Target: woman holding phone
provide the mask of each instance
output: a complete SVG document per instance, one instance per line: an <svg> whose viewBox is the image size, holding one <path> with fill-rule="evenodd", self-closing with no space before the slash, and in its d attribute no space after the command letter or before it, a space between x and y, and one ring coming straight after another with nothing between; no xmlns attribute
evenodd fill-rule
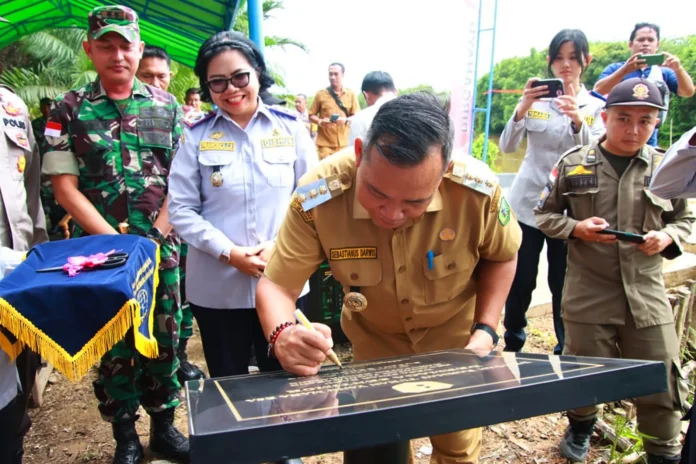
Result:
<svg viewBox="0 0 696 464"><path fill-rule="evenodd" d="M591 96L580 80L591 60L588 41L584 33L576 29L565 29L556 34L549 47L547 74L554 80L542 81L535 77L528 80L522 98L501 135L500 148L503 153L512 153L518 149L524 137L527 136L527 151L507 197L522 229L523 239L518 255L517 270L505 307L505 351L521 351L526 339L525 328L527 324L526 314L536 285L539 257L544 245L547 244L548 284L551 290L555 332L558 341L553 354L561 354L564 342L564 331L561 316L561 298L565 278L567 250L564 241L547 237L537 227L533 211L557 161L567 151L577 145L585 145L604 134L604 128L601 115L604 102Z"/></svg>

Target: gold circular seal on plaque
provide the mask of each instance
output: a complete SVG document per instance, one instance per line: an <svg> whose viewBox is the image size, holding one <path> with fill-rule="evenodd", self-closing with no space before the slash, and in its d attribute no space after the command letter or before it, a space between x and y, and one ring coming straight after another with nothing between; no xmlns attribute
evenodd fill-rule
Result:
<svg viewBox="0 0 696 464"><path fill-rule="evenodd" d="M323 185L319 187L319 194L323 195L327 193L328 191L327 187Z"/></svg>
<svg viewBox="0 0 696 464"><path fill-rule="evenodd" d="M316 189L312 189L307 193L309 194L309 198L312 199L316 198L318 195L318 193Z"/></svg>
<svg viewBox="0 0 696 464"><path fill-rule="evenodd" d="M304 194L299 194L298 196L298 200L300 203L304 203L306 200L306 195Z"/></svg>
<svg viewBox="0 0 696 464"><path fill-rule="evenodd" d="M367 300L365 296L360 293L356 292L351 292L346 294L343 300L344 306L351 311L356 312L360 312L364 310L367 306Z"/></svg>

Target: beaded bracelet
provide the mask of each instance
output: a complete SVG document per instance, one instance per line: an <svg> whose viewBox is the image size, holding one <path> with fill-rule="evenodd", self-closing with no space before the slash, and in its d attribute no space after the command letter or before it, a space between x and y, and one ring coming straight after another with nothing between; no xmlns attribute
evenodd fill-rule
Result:
<svg viewBox="0 0 696 464"><path fill-rule="evenodd" d="M296 325L292 322L284 322L276 327L274 331L271 334L269 338L268 349L267 354L268 358L274 357L274 346L281 332L287 328L291 326Z"/></svg>

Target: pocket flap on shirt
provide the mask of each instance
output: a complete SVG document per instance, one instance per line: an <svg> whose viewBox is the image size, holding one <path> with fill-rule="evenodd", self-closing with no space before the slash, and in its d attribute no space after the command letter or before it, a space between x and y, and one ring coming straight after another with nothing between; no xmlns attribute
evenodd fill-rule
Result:
<svg viewBox="0 0 696 464"><path fill-rule="evenodd" d="M286 164L293 163L297 158L295 148L277 147L272 148L268 148L263 150L262 156L265 162L272 164Z"/></svg>
<svg viewBox="0 0 696 464"><path fill-rule="evenodd" d="M664 211L668 212L669 211L673 211L673 206L670 200L666 200L659 197L654 194L647 188L644 188L644 192L649 201L660 208Z"/></svg>
<svg viewBox="0 0 696 464"><path fill-rule="evenodd" d="M234 158L233 153L227 152L209 151L205 151L199 153L198 159L200 164L206 166L222 166L227 165L233 162Z"/></svg>
<svg viewBox="0 0 696 464"><path fill-rule="evenodd" d="M423 263L424 273L427 279L432 280L436 280L470 269L474 263L474 260L472 256L465 257L462 253L444 253L433 257L433 268L430 269L427 257L424 259Z"/></svg>

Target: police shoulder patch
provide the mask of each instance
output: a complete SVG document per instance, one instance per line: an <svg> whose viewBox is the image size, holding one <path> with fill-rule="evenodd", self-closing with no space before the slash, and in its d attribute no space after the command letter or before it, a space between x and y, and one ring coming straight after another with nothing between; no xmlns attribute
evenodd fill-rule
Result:
<svg viewBox="0 0 696 464"><path fill-rule="evenodd" d="M297 187L295 194L298 201L302 206L303 211L309 211L313 208L322 204L342 194L343 192L338 176L330 176L318 180L308 184Z"/></svg>
<svg viewBox="0 0 696 464"><path fill-rule="evenodd" d="M272 106L267 106L268 110L272 113L282 117L287 118L294 120L298 119L297 115L292 113L287 110Z"/></svg>
<svg viewBox="0 0 696 464"><path fill-rule="evenodd" d="M467 155L464 159L458 159L451 162L445 177L456 183L492 197L495 193L498 185L498 179L488 166L479 160Z"/></svg>
<svg viewBox="0 0 696 464"><path fill-rule="evenodd" d="M186 126L192 128L198 125L203 122L208 120L213 117L217 113L213 112L209 112L207 113L199 113L192 117L185 117L183 121Z"/></svg>

